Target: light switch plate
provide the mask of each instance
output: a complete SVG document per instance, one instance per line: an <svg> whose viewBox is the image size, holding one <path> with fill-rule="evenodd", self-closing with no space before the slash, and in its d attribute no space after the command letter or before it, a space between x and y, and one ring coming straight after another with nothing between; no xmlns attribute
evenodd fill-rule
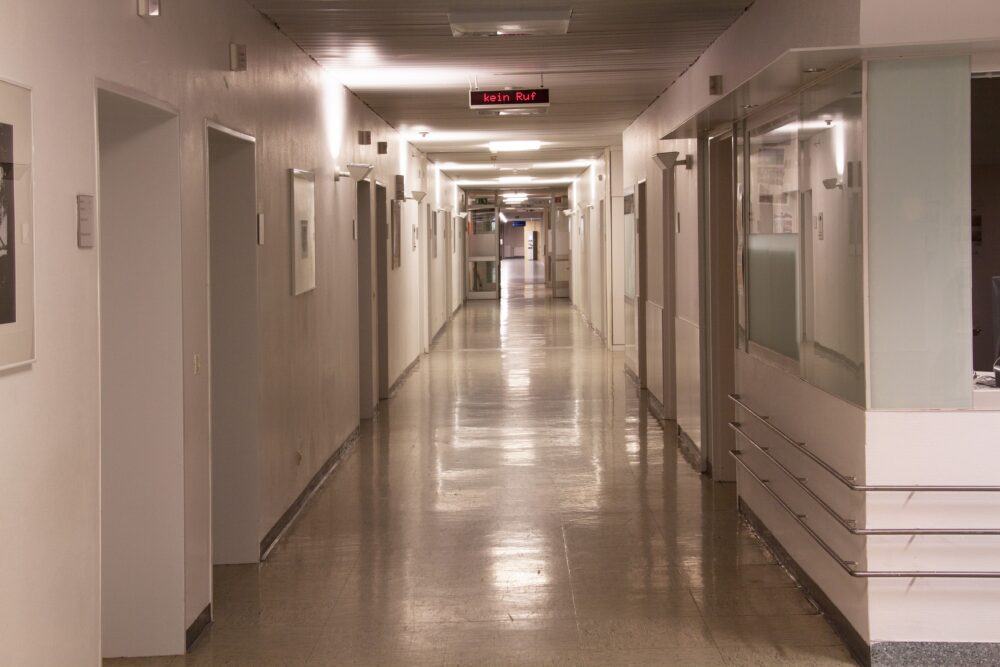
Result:
<svg viewBox="0 0 1000 667"><path fill-rule="evenodd" d="M77 202L78 248L95 248L96 242L95 197L90 195L77 195Z"/></svg>

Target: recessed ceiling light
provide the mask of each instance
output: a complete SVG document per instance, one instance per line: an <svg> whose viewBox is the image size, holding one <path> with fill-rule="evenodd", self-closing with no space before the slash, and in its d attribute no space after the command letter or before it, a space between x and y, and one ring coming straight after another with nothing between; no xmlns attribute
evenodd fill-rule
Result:
<svg viewBox="0 0 1000 667"><path fill-rule="evenodd" d="M826 71L826 68L822 67L811 67L803 70L804 73L812 74L813 73L821 73Z"/></svg>
<svg viewBox="0 0 1000 667"><path fill-rule="evenodd" d="M442 163L438 166L441 170L450 171L491 171L496 169L496 165L492 163L459 163L450 162L446 163Z"/></svg>
<svg viewBox="0 0 1000 667"><path fill-rule="evenodd" d="M590 166L593 160L583 159L578 160L574 160L558 162L545 162L532 164L532 169L563 169L582 168Z"/></svg>
<svg viewBox="0 0 1000 667"><path fill-rule="evenodd" d="M449 22L453 36L477 36L486 37L532 35L563 35L567 33L572 11L568 9L543 10L518 9L499 11L463 11L449 13Z"/></svg>
<svg viewBox="0 0 1000 667"><path fill-rule="evenodd" d="M495 141L488 144L489 150L494 153L501 152L535 151L540 149L542 142L533 140L515 140L511 141Z"/></svg>
<svg viewBox="0 0 1000 667"><path fill-rule="evenodd" d="M501 116L535 116L547 114L548 107L530 107L528 108L502 109L497 111L496 115Z"/></svg>

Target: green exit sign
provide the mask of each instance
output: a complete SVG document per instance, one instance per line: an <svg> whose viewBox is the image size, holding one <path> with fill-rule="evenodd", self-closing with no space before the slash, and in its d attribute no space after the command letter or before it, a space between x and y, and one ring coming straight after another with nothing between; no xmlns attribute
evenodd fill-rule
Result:
<svg viewBox="0 0 1000 667"><path fill-rule="evenodd" d="M476 199L476 204L479 205L488 205L490 202L488 197L480 197Z"/></svg>

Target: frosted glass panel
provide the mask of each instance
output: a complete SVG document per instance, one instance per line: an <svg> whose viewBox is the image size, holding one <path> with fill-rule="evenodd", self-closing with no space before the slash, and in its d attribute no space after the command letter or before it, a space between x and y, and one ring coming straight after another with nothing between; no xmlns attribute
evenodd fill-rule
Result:
<svg viewBox="0 0 1000 667"><path fill-rule="evenodd" d="M799 254L800 250L799 151L796 128L798 117L794 106L779 110L767 121L752 128L748 134L749 156L749 183L747 207L747 244L748 334L751 342L796 362L799 357Z"/></svg>
<svg viewBox="0 0 1000 667"><path fill-rule="evenodd" d="M875 409L971 408L972 404L971 213L970 95L971 77L968 57L875 61L869 64L868 88L869 222L869 288L871 407Z"/></svg>
<svg viewBox="0 0 1000 667"><path fill-rule="evenodd" d="M497 263L494 261L473 261L469 263L469 292L494 292L497 288Z"/></svg>
<svg viewBox="0 0 1000 667"><path fill-rule="evenodd" d="M748 240L749 290L751 341L792 359L798 359L798 303L796 285L799 271L798 262L798 236L787 234L754 234Z"/></svg>

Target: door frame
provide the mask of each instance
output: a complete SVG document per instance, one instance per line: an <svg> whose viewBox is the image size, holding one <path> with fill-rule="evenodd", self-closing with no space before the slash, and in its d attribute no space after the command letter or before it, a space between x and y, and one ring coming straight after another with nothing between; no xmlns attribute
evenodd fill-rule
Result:
<svg viewBox="0 0 1000 667"><path fill-rule="evenodd" d="M736 467L728 453L736 444L728 423L735 418L733 407L728 395L735 392L736 313L735 238L735 190L736 176L735 131L728 129L699 139L698 151L704 167L699 174L699 186L702 205L700 241L702 332L701 343L702 409L702 449L703 469L710 472L715 481L736 481Z"/></svg>
<svg viewBox="0 0 1000 667"><path fill-rule="evenodd" d="M648 297L648 236L647 232L648 210L648 196L647 179L643 178L637 182L635 190L635 207L636 263L637 281L636 285L637 317L637 360L640 388L648 389L646 322L646 312Z"/></svg>
<svg viewBox="0 0 1000 667"><path fill-rule="evenodd" d="M388 292L388 281L390 269L390 248L389 239L391 232L391 203L387 186L380 181L374 180L374 219L376 263L375 270L376 304L377 356L376 371L378 379L378 399L386 399L390 397L389 369ZM378 196L381 190L382 196Z"/></svg>

